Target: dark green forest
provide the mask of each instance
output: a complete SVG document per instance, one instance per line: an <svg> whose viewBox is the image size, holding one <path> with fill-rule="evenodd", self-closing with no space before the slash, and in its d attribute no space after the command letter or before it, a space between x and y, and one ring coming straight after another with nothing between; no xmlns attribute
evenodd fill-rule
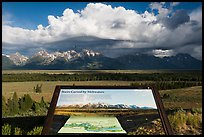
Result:
<svg viewBox="0 0 204 137"><path fill-rule="evenodd" d="M95 81L106 80L110 81L111 80L130 81L202 81L202 72L200 71L196 71L194 72L186 72L158 73L149 73L151 74L145 73L130 73L132 74L126 73L99 73L93 74L95 73L86 74L88 73L74 74L53 74L41 73L43 74L37 73L31 73L11 74L3 74L2 77L2 81L5 82L15 82L34 81Z"/></svg>
<svg viewBox="0 0 204 137"><path fill-rule="evenodd" d="M202 86L202 82L198 82L186 81L156 81L158 82L138 83L140 82L131 83L131 86L142 87L152 87L158 90L176 89L188 87L197 86Z"/></svg>

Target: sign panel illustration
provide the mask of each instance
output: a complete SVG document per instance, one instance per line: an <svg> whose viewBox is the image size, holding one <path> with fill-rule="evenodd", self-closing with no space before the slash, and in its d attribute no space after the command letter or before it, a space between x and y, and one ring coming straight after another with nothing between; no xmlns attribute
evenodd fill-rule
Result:
<svg viewBox="0 0 204 137"><path fill-rule="evenodd" d="M104 88L84 88L60 88L54 98L55 104L51 109L53 113L50 117L52 117L52 122L48 122L50 127L49 134L129 134L134 134L138 132L142 128L150 129L150 130L155 128L155 132L152 134L166 134L162 126L157 104L155 98L153 94L152 89L134 89ZM154 125L154 123L159 123L160 121L160 125ZM157 127L159 130L156 130Z"/></svg>

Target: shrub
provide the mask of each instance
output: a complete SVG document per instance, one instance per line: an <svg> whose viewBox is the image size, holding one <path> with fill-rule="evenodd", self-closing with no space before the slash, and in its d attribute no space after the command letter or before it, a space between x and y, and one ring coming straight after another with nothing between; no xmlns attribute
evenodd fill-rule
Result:
<svg viewBox="0 0 204 137"><path fill-rule="evenodd" d="M41 135L41 134L43 127L41 126L39 127L35 127L34 129L27 133L27 135Z"/></svg>
<svg viewBox="0 0 204 137"><path fill-rule="evenodd" d="M20 128L16 127L13 129L12 129L11 125L7 124L6 123L3 127L2 125L2 135L27 135L25 134L30 135L41 135L41 134L43 127L42 126L38 127L34 127L33 130L32 130L28 132L27 133Z"/></svg>
<svg viewBox="0 0 204 137"><path fill-rule="evenodd" d="M21 129L17 127L14 129L14 135L22 135L23 133Z"/></svg>
<svg viewBox="0 0 204 137"><path fill-rule="evenodd" d="M7 124L3 125L5 126L2 126L2 135L11 135L11 125Z"/></svg>
<svg viewBox="0 0 204 137"><path fill-rule="evenodd" d="M202 124L202 116L200 114L196 113L193 114L189 113L187 119L186 124L189 125L194 128L199 128Z"/></svg>
<svg viewBox="0 0 204 137"><path fill-rule="evenodd" d="M36 88L34 85L34 92L39 93L43 92L42 91L42 84L39 86L37 83Z"/></svg>
<svg viewBox="0 0 204 137"><path fill-rule="evenodd" d="M183 110L179 110L173 114L168 116L170 123L174 131L179 132L181 132L183 130L187 130L187 128L188 126L192 128L198 128L202 127L202 114L195 113L193 114L190 112L186 112Z"/></svg>
<svg viewBox="0 0 204 137"><path fill-rule="evenodd" d="M192 108L191 111L193 114L196 113L202 114L202 108ZM201 91L202 91L202 90L201 89Z"/></svg>
<svg viewBox="0 0 204 137"><path fill-rule="evenodd" d="M170 95L165 93L162 98L165 99L170 97Z"/></svg>

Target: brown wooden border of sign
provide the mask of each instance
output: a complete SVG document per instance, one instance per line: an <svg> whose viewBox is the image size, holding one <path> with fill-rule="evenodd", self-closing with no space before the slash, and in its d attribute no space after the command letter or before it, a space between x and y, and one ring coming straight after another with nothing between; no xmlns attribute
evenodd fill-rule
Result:
<svg viewBox="0 0 204 137"><path fill-rule="evenodd" d="M53 121L54 113L58 98L59 94L61 89L151 89L153 93L154 98L156 103L158 112L161 119L162 124L164 131L166 135L172 135L174 134L172 129L170 125L170 123L168 119L162 102L159 92L153 87L148 87L124 86L71 86L61 85L57 85L55 88L55 90L51 101L50 108L49 106L47 117L44 123L43 129L41 134L44 135L48 135Z"/></svg>

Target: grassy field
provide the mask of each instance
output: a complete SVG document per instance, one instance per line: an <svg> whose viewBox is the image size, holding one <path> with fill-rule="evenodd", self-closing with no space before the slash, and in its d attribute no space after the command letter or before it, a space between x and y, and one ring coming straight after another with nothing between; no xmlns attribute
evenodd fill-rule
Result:
<svg viewBox="0 0 204 137"><path fill-rule="evenodd" d="M48 82L36 81L34 82L2 82L2 95L7 99L10 97L12 97L14 92L16 92L18 97L20 97L24 95L25 94L30 94L32 98L36 101L40 101L41 97L43 96L45 100L50 102L56 85L71 85L75 84L76 86L79 85L106 85L122 85L126 86L131 84L131 83L136 81L52 81ZM185 109L202 107L202 86L197 86L193 87L179 89L165 90L163 90L159 91L162 97L165 94L170 94L169 98L165 98L163 99L164 105L166 108L174 108L181 107ZM42 93L35 93L33 89L33 87L37 85L38 84L42 84Z"/></svg>
<svg viewBox="0 0 204 137"><path fill-rule="evenodd" d="M28 73L38 73L55 74L71 74L80 73L78 74L83 73L100 73L98 72L103 73L160 73L177 72L196 72L194 71L200 72L200 70L196 71L198 70L4 70L3 69L2 74L11 74Z"/></svg>
<svg viewBox="0 0 204 137"><path fill-rule="evenodd" d="M161 96L165 95L163 94L168 94L169 96L168 98L164 98L163 101L165 109L166 108L176 108L180 107L184 109L197 108L202 108L202 86L194 86L196 87L191 87L179 89L163 90L159 91Z"/></svg>
<svg viewBox="0 0 204 137"><path fill-rule="evenodd" d="M32 82L2 82L2 94L6 99L13 96L13 93L16 92L18 97L20 97L24 95L25 94L30 94L32 98L36 101L40 101L42 95L44 97L45 101L51 101L52 96L56 85L71 85L75 84L75 86L84 85L97 85L99 86L104 85L108 86L109 85L119 85L124 86L129 85L134 81L52 81L48 82L44 81L36 81ZM35 93L33 89L33 87L37 85L38 84L42 84L42 93Z"/></svg>

